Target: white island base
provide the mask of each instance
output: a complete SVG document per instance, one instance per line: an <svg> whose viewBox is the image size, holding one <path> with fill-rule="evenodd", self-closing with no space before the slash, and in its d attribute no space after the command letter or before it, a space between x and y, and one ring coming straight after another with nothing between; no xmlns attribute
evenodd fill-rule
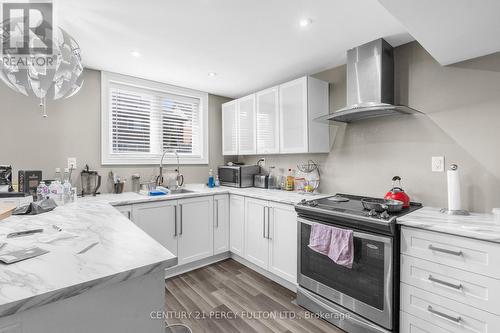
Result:
<svg viewBox="0 0 500 333"><path fill-rule="evenodd" d="M131 333L146 332L157 333L164 332L164 324L162 320L151 319L151 311L164 311L164 269L158 269L148 274L118 283L100 285L85 292L75 296L56 301L8 316L0 318L0 333L87 333L91 332L100 333Z"/></svg>

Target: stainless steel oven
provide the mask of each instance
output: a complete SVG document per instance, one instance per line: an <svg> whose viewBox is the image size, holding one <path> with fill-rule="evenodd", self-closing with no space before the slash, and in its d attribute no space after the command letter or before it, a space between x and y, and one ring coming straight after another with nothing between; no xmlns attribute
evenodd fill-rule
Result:
<svg viewBox="0 0 500 333"><path fill-rule="evenodd" d="M331 321L336 325L350 332L390 332L394 327L394 278L393 255L394 237L388 236L354 229L354 261L351 269L336 264L329 258L312 250L308 247L312 223L332 224L313 219L298 217L298 224L299 251L298 256L298 303L307 303L307 307L315 311L321 311L325 310L335 313L341 313L345 316L351 316L350 321L342 320Z"/></svg>

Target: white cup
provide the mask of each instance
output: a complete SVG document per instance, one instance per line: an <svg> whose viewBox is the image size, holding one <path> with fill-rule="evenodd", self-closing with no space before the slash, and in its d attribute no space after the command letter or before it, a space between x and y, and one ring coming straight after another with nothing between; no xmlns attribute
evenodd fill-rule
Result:
<svg viewBox="0 0 500 333"><path fill-rule="evenodd" d="M492 212L494 215L496 222L500 223L500 208L493 208Z"/></svg>

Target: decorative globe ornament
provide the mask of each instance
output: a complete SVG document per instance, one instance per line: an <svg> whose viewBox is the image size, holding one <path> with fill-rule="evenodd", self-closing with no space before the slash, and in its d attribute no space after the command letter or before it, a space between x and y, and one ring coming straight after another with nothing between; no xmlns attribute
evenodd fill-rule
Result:
<svg viewBox="0 0 500 333"><path fill-rule="evenodd" d="M0 64L0 78L12 89L26 96L30 96L40 99L43 117L47 117L46 108L46 99L58 99L70 97L77 93L83 84L83 68L79 45L69 34L59 27L49 28L52 32L42 40L34 34L29 34L29 44L30 50L29 54L20 55L17 48L6 48L5 45L23 45L23 18L16 18L2 24L0 40L3 46ZM49 55L36 51L39 44L52 46L52 51ZM44 27L45 21L39 26ZM9 27L8 31L2 27Z"/></svg>

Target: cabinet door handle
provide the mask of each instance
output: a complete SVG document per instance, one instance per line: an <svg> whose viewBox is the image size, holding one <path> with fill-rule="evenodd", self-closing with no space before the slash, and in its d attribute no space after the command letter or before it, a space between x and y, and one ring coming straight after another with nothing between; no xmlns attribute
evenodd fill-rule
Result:
<svg viewBox="0 0 500 333"><path fill-rule="evenodd" d="M441 280L436 278L431 275L429 275L428 278L429 281L433 282L450 287L455 289L460 290L464 287L463 286L462 284L455 284L445 281Z"/></svg>
<svg viewBox="0 0 500 333"><path fill-rule="evenodd" d="M270 234L270 222L271 224L270 215L270 209L272 208L268 207L267 208L267 218L268 222L267 231L267 238L270 239L271 239Z"/></svg>
<svg viewBox="0 0 500 333"><path fill-rule="evenodd" d="M436 247L431 244L428 248L433 251L435 251L440 252L457 256L463 256L463 252L461 251L455 251L447 249Z"/></svg>
<svg viewBox="0 0 500 333"><path fill-rule="evenodd" d="M183 204L179 205L180 213L180 230L179 235L182 235L183 231L183 205L181 205Z"/></svg>
<svg viewBox="0 0 500 333"><path fill-rule="evenodd" d="M175 205L174 208L174 237L177 237L177 205Z"/></svg>
<svg viewBox="0 0 500 333"><path fill-rule="evenodd" d="M266 207L262 207L262 237L266 238Z"/></svg>
<svg viewBox="0 0 500 333"><path fill-rule="evenodd" d="M215 202L216 214L216 218L215 220L216 224L216 228L220 227L219 226L219 213L218 200L213 201Z"/></svg>
<svg viewBox="0 0 500 333"><path fill-rule="evenodd" d="M427 309L429 312L436 315L444 318L455 322L458 323L461 321L461 317L459 316L452 316L436 310L430 305L429 305Z"/></svg>
<svg viewBox="0 0 500 333"><path fill-rule="evenodd" d="M127 215L129 220L131 220L131 211L129 211L131 210L127 211Z"/></svg>

